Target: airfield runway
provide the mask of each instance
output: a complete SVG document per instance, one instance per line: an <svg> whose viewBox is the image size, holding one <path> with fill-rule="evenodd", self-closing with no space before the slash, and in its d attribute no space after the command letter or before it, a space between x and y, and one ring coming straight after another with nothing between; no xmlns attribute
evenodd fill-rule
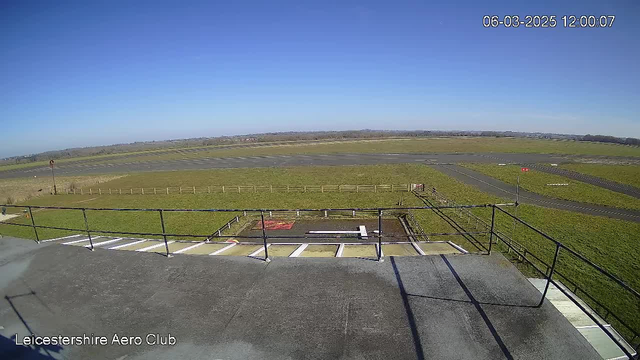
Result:
<svg viewBox="0 0 640 360"><path fill-rule="evenodd" d="M79 175L157 171L212 169L225 168L246 168L269 167L304 166L366 165L408 163L434 164L467 162L478 163L494 163L498 162L513 163L561 163L570 162L578 157L570 156L543 154L520 154L508 153L502 154L492 153L488 154L474 153L430 154L359 154L348 153L344 154L279 155L271 155L240 157L210 157L189 159L142 161L134 161L122 163L69 163L56 166L56 175ZM42 176L50 176L50 168L46 166L0 171L0 178L12 178Z"/></svg>
<svg viewBox="0 0 640 360"><path fill-rule="evenodd" d="M56 175L68 176L113 173L186 170L303 166L370 165L408 163L429 165L459 180L493 194L510 199L515 199L515 187L477 172L454 165L462 162L481 163L531 164L526 166L539 166L534 164L567 163L582 159L612 159L624 162L638 160L618 157L607 157L543 154L491 153L412 154L346 154L276 155L252 156L248 157L208 158L147 161L138 162L134 161L122 163L74 163L64 164L56 167ZM521 190L521 202L547 207L631 221L640 222L640 211L622 209L557 199ZM572 178L594 185L640 198L640 189L589 176L572 175ZM0 172L0 179L40 176L50 176L50 168L40 166ZM539 170L551 172L547 166Z"/></svg>

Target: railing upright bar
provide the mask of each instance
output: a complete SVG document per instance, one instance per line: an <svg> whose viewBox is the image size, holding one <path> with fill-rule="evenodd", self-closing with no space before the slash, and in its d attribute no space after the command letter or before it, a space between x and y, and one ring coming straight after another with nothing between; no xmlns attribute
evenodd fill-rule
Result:
<svg viewBox="0 0 640 360"><path fill-rule="evenodd" d="M552 263L550 272L547 278L547 282L543 291L541 299L538 305L538 307L542 306L543 303L550 285L552 277L554 273L556 264L560 249L560 245L556 243L556 247L553 261Z"/></svg>
<svg viewBox="0 0 640 360"><path fill-rule="evenodd" d="M85 208L82 208L82 211L84 219L86 231L89 238L90 244L90 250L94 252L94 248L92 240L91 233L89 229L88 221Z"/></svg>
<svg viewBox="0 0 640 360"><path fill-rule="evenodd" d="M383 210L379 208L378 213L378 259L379 263L384 261L383 257L382 246L382 239L383 235L382 222L382 216Z"/></svg>
<svg viewBox="0 0 640 360"><path fill-rule="evenodd" d="M494 232L495 216L495 206L492 206L492 213L491 224L490 237L488 253L490 255L492 250L492 246L493 240L492 242Z"/></svg>
<svg viewBox="0 0 640 360"><path fill-rule="evenodd" d="M266 228L265 224L264 215L264 211L261 211L261 220L262 228L263 242L265 257L265 262L270 262L270 260L268 256L268 252Z"/></svg>
<svg viewBox="0 0 640 360"><path fill-rule="evenodd" d="M34 232L35 233L36 241L39 245L40 242L39 237L35 223L34 216L33 218L32 210L30 206L28 206L28 210Z"/></svg>
<svg viewBox="0 0 640 360"><path fill-rule="evenodd" d="M166 254L167 258L173 257L172 256L169 250L166 232L165 229L165 225L163 215L163 210L161 209L160 208L159 213L161 222L162 230L162 234L165 245L166 250Z"/></svg>

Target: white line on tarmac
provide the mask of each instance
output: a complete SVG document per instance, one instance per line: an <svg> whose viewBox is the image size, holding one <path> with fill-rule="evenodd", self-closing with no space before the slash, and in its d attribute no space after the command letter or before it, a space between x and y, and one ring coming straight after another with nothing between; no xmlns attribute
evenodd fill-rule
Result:
<svg viewBox="0 0 640 360"><path fill-rule="evenodd" d="M40 241L42 242L49 242L54 241L61 240L73 237L82 236L84 236L81 234L75 234L77 235L73 235L62 237L50 239Z"/></svg>
<svg viewBox="0 0 640 360"><path fill-rule="evenodd" d="M194 245L189 246L185 248L175 251L174 254L176 254L188 251L189 250L193 249L205 244L205 242L201 242Z"/></svg>
<svg viewBox="0 0 640 360"><path fill-rule="evenodd" d="M163 242L158 243L160 244L153 245L143 248L137 250L135 251L142 252L154 249L165 245L165 243ZM169 241L166 243L167 245L176 242L174 241Z"/></svg>
<svg viewBox="0 0 640 360"><path fill-rule="evenodd" d="M122 238L115 238L117 239L113 239L93 244L94 247L97 246L105 244L107 244L119 241L120 240L122 240ZM85 245L85 247L89 248L91 247L90 243L89 245Z"/></svg>
<svg viewBox="0 0 640 360"><path fill-rule="evenodd" d="M108 249L113 249L113 250L125 247L132 245L138 244L146 241L148 240L140 240L138 241L137 241L129 243L116 246L110 248Z"/></svg>
<svg viewBox="0 0 640 360"><path fill-rule="evenodd" d="M416 243L412 242L412 244L415 249L419 254L425 256L423 255L427 255L424 252Z"/></svg>
<svg viewBox="0 0 640 360"><path fill-rule="evenodd" d="M297 257L306 249L309 244L307 243L301 245L288 257Z"/></svg>
<svg viewBox="0 0 640 360"><path fill-rule="evenodd" d="M214 253L208 254L211 255L217 255L237 245L237 243L233 243L225 247L213 252Z"/></svg>
<svg viewBox="0 0 640 360"><path fill-rule="evenodd" d="M344 249L345 244L344 246L344 244L340 244L337 251L336 256L337 257L342 257L342 256Z"/></svg>
<svg viewBox="0 0 640 360"><path fill-rule="evenodd" d="M460 251L465 254L468 254L468 251L467 251L460 246L450 241L447 241L448 245L449 244Z"/></svg>
<svg viewBox="0 0 640 360"><path fill-rule="evenodd" d="M63 243L62 245L69 245L85 241L89 241L89 238L85 238L85 239L76 240L68 242ZM101 238L101 236L97 237L91 239L93 240L94 239Z"/></svg>
<svg viewBox="0 0 640 360"><path fill-rule="evenodd" d="M264 247L261 247L261 248L257 250L249 255L247 256L251 257L254 257L258 255L259 254L264 251ZM267 248L271 246L271 244L267 244Z"/></svg>

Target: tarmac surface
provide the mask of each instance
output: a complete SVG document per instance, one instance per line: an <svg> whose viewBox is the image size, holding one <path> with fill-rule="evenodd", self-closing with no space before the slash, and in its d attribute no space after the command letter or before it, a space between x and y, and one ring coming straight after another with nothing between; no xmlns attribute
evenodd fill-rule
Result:
<svg viewBox="0 0 640 360"><path fill-rule="evenodd" d="M82 247L38 244L26 240L2 238L0 242L0 295L4 299L0 305L0 359L41 359L46 350L52 358L85 359L308 359L312 358L379 359L600 359L597 353L548 300L538 309L539 292L515 267L499 254L398 257L386 258L383 263L360 259L332 258L327 259L283 258L267 263L250 258L177 255L169 259L157 254L97 249L93 253ZM15 333L21 340L27 335L91 335L108 337L109 346L44 346L37 350L15 346ZM143 346L111 345L114 334L121 336L142 336ZM146 345L146 334L172 335L176 345Z"/></svg>
<svg viewBox="0 0 640 360"><path fill-rule="evenodd" d="M536 205L546 207L577 212L592 215L609 217L624 220L636 222L640 222L640 211L636 210L624 209L557 199L528 191L520 189L519 194L519 203ZM463 182L476 187L485 192L515 201L516 195L516 186L503 182L492 177L481 173L458 165L451 164L449 165L430 165L435 169L455 178Z"/></svg>
<svg viewBox="0 0 640 360"><path fill-rule="evenodd" d="M497 161L513 163L561 163L570 162L580 157L545 154L516 154L512 153L504 154L492 153L488 154L476 153L428 154L410 154L329 154L260 156L183 159L173 160L134 161L123 163L72 163L56 165L56 175L78 175L156 171L211 169L220 168L245 168L268 167L342 165L355 165L409 163L443 163L474 162L493 163ZM37 167L0 171L0 178L11 178L41 176L50 176L51 171L49 167Z"/></svg>

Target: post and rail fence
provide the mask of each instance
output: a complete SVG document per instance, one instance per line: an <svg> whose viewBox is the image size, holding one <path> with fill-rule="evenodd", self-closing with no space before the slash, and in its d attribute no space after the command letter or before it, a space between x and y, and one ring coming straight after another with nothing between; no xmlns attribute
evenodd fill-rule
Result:
<svg viewBox="0 0 640 360"><path fill-rule="evenodd" d="M388 192L409 192L416 189L416 184L400 184L350 185L346 184L338 185L310 185L221 185L199 186L157 187L113 188L83 188L65 189L65 194L84 195L159 195L184 194L238 193L323 193L346 192L371 192L375 193Z"/></svg>
<svg viewBox="0 0 640 360"><path fill-rule="evenodd" d="M258 241L243 242L264 245L265 261L270 261L268 253L269 235L265 225L265 215L281 212L316 212L320 214L330 212L348 212L361 211L376 212L378 220L378 232L369 236L378 240L370 243L376 245L377 260L383 262L384 233L382 220L386 213L408 212L414 210L451 210L461 214L465 211L471 213L472 209L490 208L492 213L490 224L476 216L477 222L489 227L489 244L486 253L490 255L495 240L497 249L500 242L530 264L547 281L537 306L543 304L550 285L552 284L590 317L607 336L632 360L640 347L640 333L609 308L597 301L583 289L556 269L561 253L569 254L586 266L604 276L622 289L627 296L640 302L640 293L581 254L505 210L503 207L516 205L510 204L448 205L409 207L345 208L328 209L166 209L156 208L152 209L132 208L88 208L18 205L0 205L5 207L26 208L30 216L30 224L10 222L0 222L0 225L28 227L32 227L37 243L41 242L37 229L50 229L86 233L90 240L90 250L94 249L91 234L153 236L164 239L167 257L171 257L167 237L201 238L208 242L215 235L221 238L241 238ZM262 236L221 235L223 228L230 228L231 224L239 221L239 214L213 234L181 234L167 233L163 214L169 212L218 212L240 214L259 214L262 225ZM539 268L515 245L515 241L496 229L496 213L505 215L539 235L555 247L554 257L550 265L546 263L538 257L535 258L546 267L544 270ZM86 211L110 212L155 212L159 214L162 232L132 232L101 230L92 229ZM609 316L615 318L626 330L625 338L631 346L635 346L635 355L631 353L615 334L571 294L559 280L555 279L554 274L575 287L574 295L579 290L607 311L604 320ZM33 209L82 211L85 226L83 229L52 226L37 225L33 215ZM277 235L276 238L309 238L305 235Z"/></svg>

